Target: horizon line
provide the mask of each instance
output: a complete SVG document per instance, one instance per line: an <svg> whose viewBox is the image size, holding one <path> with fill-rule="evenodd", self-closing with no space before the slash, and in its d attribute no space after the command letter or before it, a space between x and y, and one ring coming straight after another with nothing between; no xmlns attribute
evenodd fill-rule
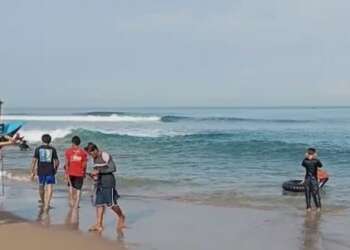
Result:
<svg viewBox="0 0 350 250"><path fill-rule="evenodd" d="M74 106L76 107L68 106L64 106L42 107L34 106L30 107L16 106L18 107L12 106L4 108L7 109L39 109L43 110L58 109L182 109L221 109L240 108L244 109L245 108L261 109L276 108L350 108L350 105L269 105L263 106L265 105L257 106L258 105L226 106L217 105L209 106L205 105L181 106L148 106L102 106L88 107Z"/></svg>

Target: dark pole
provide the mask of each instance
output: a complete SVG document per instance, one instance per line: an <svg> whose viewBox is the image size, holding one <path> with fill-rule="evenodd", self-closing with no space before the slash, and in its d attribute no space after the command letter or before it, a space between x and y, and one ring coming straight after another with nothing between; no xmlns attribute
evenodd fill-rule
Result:
<svg viewBox="0 0 350 250"><path fill-rule="evenodd" d="M3 102L0 98L0 124L2 121L2 106Z"/></svg>
<svg viewBox="0 0 350 250"><path fill-rule="evenodd" d="M2 149L0 147L0 162L1 166L0 173L1 177L0 175L1 181L1 196L4 197L5 195L5 180L4 163L4 158Z"/></svg>
<svg viewBox="0 0 350 250"><path fill-rule="evenodd" d="M5 193L5 185L4 180L5 182L4 173L4 158L2 149L0 146L0 162L1 168L0 166L1 188L1 196L4 197ZM2 122L2 106L3 102L4 101L0 100L0 125Z"/></svg>

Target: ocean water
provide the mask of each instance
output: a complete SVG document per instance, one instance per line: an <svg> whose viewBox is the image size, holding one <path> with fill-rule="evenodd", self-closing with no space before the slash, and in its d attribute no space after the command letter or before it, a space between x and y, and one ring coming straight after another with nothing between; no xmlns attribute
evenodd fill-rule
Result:
<svg viewBox="0 0 350 250"><path fill-rule="evenodd" d="M322 195L325 209L350 208L350 197L348 193L350 186L350 108L317 108L143 108L77 109L73 110L55 109L14 109L5 111L5 121L24 121L25 125L21 132L33 148L39 144L42 133L50 133L54 139L53 144L58 150L62 163L64 149L69 146L72 135L80 135L84 145L91 141L114 156L118 165L118 189L122 195L147 198L172 199L187 202L202 203L220 206L248 206L273 208L278 207L291 207L300 209L304 207L304 195L283 195L281 186L284 181L291 179L303 179L304 169L299 165L303 159L305 150L310 146L317 147L320 158L331 177ZM5 150L6 177L19 183L28 181L28 176L32 151L22 152L15 148Z"/></svg>

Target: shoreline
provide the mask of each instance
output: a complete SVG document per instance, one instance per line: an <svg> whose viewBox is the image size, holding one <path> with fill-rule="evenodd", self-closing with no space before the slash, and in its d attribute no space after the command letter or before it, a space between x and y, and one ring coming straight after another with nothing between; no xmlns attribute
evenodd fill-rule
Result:
<svg viewBox="0 0 350 250"><path fill-rule="evenodd" d="M19 217L9 212L0 210L0 245L6 249L17 250L23 249L30 250L34 250L41 246L50 246L50 249L55 250L69 249L80 250L93 250L97 249L116 250L122 250L126 248L118 243L103 239L95 235L88 234L70 231L67 229L55 227L45 227L27 220Z"/></svg>
<svg viewBox="0 0 350 250"><path fill-rule="evenodd" d="M122 198L120 202L127 214L127 228L122 235L116 235L115 226L115 219L108 210L105 220L105 230L99 238L93 233L87 233L88 226L94 221L94 210L85 197L77 214L73 215L67 208L67 201L65 195L54 196L54 207L47 216L42 217L33 197L20 203L17 199L10 197L5 201L4 206L5 211L0 210L0 221L6 219L7 223L0 224L0 242L5 242L9 249L17 250L22 249L35 250L25 245L19 245L14 239L29 232L32 246L38 246L43 236L47 241L58 242L65 242L65 247L74 246L73 250L107 249L112 245L114 250L126 249L134 249L147 250L162 249L175 250L179 249L204 250L220 249L227 250L234 248L252 250L268 249L275 250L283 249L288 250L300 249L309 250L337 249L341 250L350 249L349 233L347 229L349 225L344 219L350 215L350 210L341 211L337 214L325 212L319 215L313 213L306 215L304 211L279 209L271 210L238 207L234 208L220 207L172 201L141 199L137 198ZM74 245L76 241L89 246ZM93 243L95 248L89 248ZM62 250L63 246L56 249Z"/></svg>
<svg viewBox="0 0 350 250"><path fill-rule="evenodd" d="M346 218L350 217L350 209L342 209L330 210L326 207L319 217L315 212L307 216L305 210L292 207L277 207L270 209L251 207L234 207L216 206L184 201L126 196L122 196L119 202L127 217L127 227L122 234L116 232L116 219L110 211L106 211L104 232L97 238L101 244L112 244L114 248L120 249L159 250L165 249L170 250L186 249L197 250L210 250L214 249L227 250L234 248L245 250L259 250L263 249L278 250L291 250L300 249L305 250L350 249L350 233L347 229L350 225ZM89 191L82 194L81 209L73 211L68 206L67 192L55 190L52 207L48 214L43 214L38 205L36 187L30 183L8 181L6 187L6 196L1 205L0 216L6 223L0 224L0 235L7 235L4 240L11 250L24 249L6 238L16 237L29 231L35 240L41 239L42 230L49 232L45 237L56 242L51 236L58 234L63 236L67 234L75 240L89 242L86 238L96 239L95 234L88 232L88 228L95 222L95 209L91 206ZM78 247L71 250L80 250Z"/></svg>

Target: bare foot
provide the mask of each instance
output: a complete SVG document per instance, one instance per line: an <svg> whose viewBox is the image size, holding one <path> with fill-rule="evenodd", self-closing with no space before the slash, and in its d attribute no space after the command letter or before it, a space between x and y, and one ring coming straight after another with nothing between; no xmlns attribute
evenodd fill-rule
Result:
<svg viewBox="0 0 350 250"><path fill-rule="evenodd" d="M125 223L126 218L124 215L120 217L118 222L117 229L117 230L121 230L125 228L126 228L126 224Z"/></svg>
<svg viewBox="0 0 350 250"><path fill-rule="evenodd" d="M89 230L91 232L99 232L99 233L103 231L103 227L98 225L94 225L90 227Z"/></svg>
<svg viewBox="0 0 350 250"><path fill-rule="evenodd" d="M118 240L123 240L123 239L125 235L124 236L124 231L121 229L117 229L116 233L117 231L117 236Z"/></svg>
<svg viewBox="0 0 350 250"><path fill-rule="evenodd" d="M312 211L311 207L310 209L309 207L307 210L306 208L306 212L308 212L308 213Z"/></svg>
<svg viewBox="0 0 350 250"><path fill-rule="evenodd" d="M318 213L322 212L321 211L321 208L317 208L316 211Z"/></svg>

